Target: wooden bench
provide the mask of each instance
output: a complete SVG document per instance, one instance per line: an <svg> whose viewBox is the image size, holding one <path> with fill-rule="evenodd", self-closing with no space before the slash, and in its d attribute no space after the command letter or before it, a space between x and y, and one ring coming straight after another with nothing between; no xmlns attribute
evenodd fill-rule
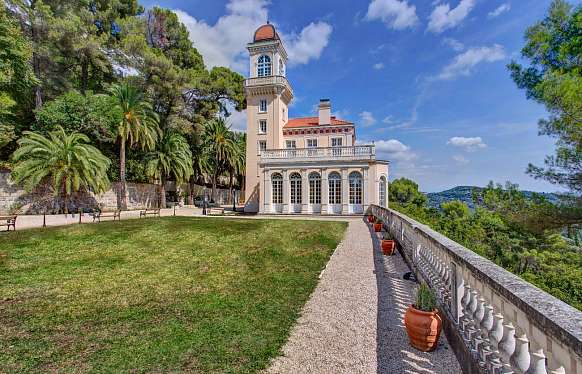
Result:
<svg viewBox="0 0 582 374"><path fill-rule="evenodd" d="M120 221L120 218L121 210L114 210L116 211L106 212L102 212L98 211L93 213L93 222L98 221L96 222L100 222L102 217L103 218L113 218L113 221L117 220Z"/></svg>
<svg viewBox="0 0 582 374"><path fill-rule="evenodd" d="M0 216L0 227L6 226L6 231L10 231L10 227L12 227L14 231L16 230L15 226L17 217L17 215L12 215L8 216Z"/></svg>
<svg viewBox="0 0 582 374"><path fill-rule="evenodd" d="M160 217L160 209L146 209L141 211L140 212L140 218L145 218L148 216Z"/></svg>
<svg viewBox="0 0 582 374"><path fill-rule="evenodd" d="M208 215L223 215L225 211L225 209L221 207L211 207L206 209L208 209Z"/></svg>

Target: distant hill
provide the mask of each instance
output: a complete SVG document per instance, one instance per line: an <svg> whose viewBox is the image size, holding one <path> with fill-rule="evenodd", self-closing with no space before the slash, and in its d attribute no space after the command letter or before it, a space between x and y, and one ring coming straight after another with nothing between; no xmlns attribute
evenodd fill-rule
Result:
<svg viewBox="0 0 582 374"><path fill-rule="evenodd" d="M471 209L474 209L474 204L472 200L472 191L475 189L479 191L483 190L483 187L469 186L458 186L445 191L433 193L426 193L428 200L428 204L430 207L439 208L441 204L445 202L457 200L465 202ZM558 196L553 193L537 193L542 195L551 202L558 202ZM530 198L534 192L530 191L522 191L526 197Z"/></svg>

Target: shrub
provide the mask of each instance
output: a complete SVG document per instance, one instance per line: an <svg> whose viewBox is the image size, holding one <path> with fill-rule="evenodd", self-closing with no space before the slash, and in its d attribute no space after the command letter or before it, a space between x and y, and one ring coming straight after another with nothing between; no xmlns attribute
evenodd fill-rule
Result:
<svg viewBox="0 0 582 374"><path fill-rule="evenodd" d="M415 307L417 309L426 312L433 312L436 308L436 298L432 290L425 283L421 283L417 291Z"/></svg>

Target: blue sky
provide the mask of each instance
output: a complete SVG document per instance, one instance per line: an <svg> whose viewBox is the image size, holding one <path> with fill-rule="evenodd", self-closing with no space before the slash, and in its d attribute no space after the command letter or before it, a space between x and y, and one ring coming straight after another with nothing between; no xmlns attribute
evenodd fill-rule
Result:
<svg viewBox="0 0 582 374"><path fill-rule="evenodd" d="M546 115L543 107L527 99L511 80L506 65L511 59L519 60L525 28L544 17L551 0L292 0L211 0L159 0L141 2L147 7L158 5L175 10L188 29L194 45L203 55L208 66L224 65L248 75L248 61L245 47L257 27L268 19L274 24L284 40L291 59L288 73L296 98L290 110L291 117L312 115L320 98L331 98L334 114L357 123L357 134L360 141L375 141L380 156L392 162L391 179L404 176L416 180L424 191L438 191L458 185L485 185L489 181L518 183L522 188L540 191L557 191L556 186L536 180L524 174L528 163L543 164L544 155L553 153L553 140L537 135L537 121ZM235 113L230 120L234 128L245 129L245 113Z"/></svg>

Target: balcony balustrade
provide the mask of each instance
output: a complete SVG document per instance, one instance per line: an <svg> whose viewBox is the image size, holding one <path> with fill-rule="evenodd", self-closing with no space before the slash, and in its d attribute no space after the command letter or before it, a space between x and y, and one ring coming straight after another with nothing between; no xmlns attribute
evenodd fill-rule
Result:
<svg viewBox="0 0 582 374"><path fill-rule="evenodd" d="M358 146L330 147L306 148L296 149L292 148L288 149L275 149L262 151L260 154L261 163L278 162L318 161L329 161L333 160L338 161L344 160L349 161L358 161L375 160L375 145L360 145Z"/></svg>
<svg viewBox="0 0 582 374"><path fill-rule="evenodd" d="M582 313L570 306L444 236L396 211L373 205L368 212L383 219L385 228L394 236L401 247L403 255L418 278L425 281L436 293L448 340L455 349L460 363L465 366L465 372L549 374L582 374Z"/></svg>
<svg viewBox="0 0 582 374"><path fill-rule="evenodd" d="M290 94L293 95L293 91L286 77L278 75L271 75L273 76L258 77L245 79L244 84L244 89L275 86L279 86L289 91Z"/></svg>

